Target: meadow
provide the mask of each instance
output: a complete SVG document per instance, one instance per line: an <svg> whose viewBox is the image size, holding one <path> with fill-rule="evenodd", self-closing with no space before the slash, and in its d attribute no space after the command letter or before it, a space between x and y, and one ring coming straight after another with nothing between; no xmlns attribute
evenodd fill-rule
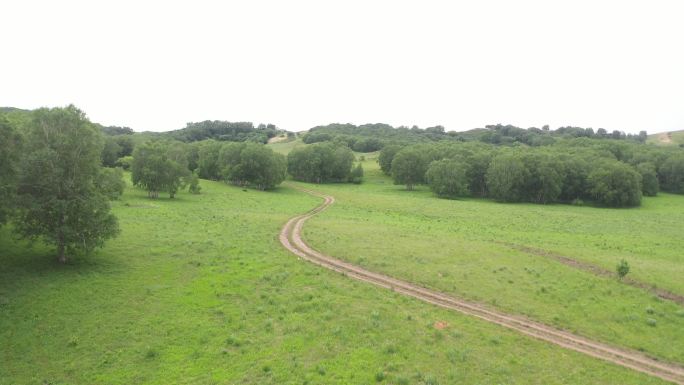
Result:
<svg viewBox="0 0 684 385"><path fill-rule="evenodd" d="M216 182L202 181L202 195L178 194L176 199L148 199L146 192L129 186L121 199L112 204L123 233L93 255L75 257L66 265L56 264L51 247L14 240L6 227L0 233L0 384L370 384L663 384L660 380L522 336L492 324L451 312L355 281L297 259L282 248L276 235L288 218L313 208L320 201L286 186L269 193L243 189ZM378 236L395 230L380 225L372 239L350 239L368 231L367 225L379 219L372 207L355 202L350 198L363 188L372 200L376 191L390 191L389 205L401 205L422 198L425 207L453 203L430 198L423 192L409 196L390 184L372 187L384 178L378 177L361 186L325 186L340 195L339 203L309 225L308 237L325 251L334 252L338 242L354 260L362 256L366 265L387 246L388 255L394 255L401 240L376 243ZM429 261L430 255L442 247L434 242L412 250L424 270L449 272L439 260ZM651 301L660 324L654 330L669 330L670 305ZM500 280L479 283L483 287L500 290ZM555 279L554 270L541 271L545 280ZM549 282L550 295L563 292ZM387 217L390 206L375 207ZM383 254L382 270L389 266L388 256ZM406 260L405 269L415 267L414 261ZM465 259L454 259L450 264L462 264ZM368 213L360 219L355 217L358 212ZM414 278L428 277L416 271ZM503 270L496 277L512 274ZM324 226L330 241L322 236ZM338 220L343 229L332 227ZM503 296L500 305L508 306Z"/></svg>
<svg viewBox="0 0 684 385"><path fill-rule="evenodd" d="M561 263L543 254L549 252L612 271L620 259L626 259L632 267L628 276L649 286L655 286L680 296L684 294L684 263L681 225L684 221L684 196L666 194L645 198L641 207L630 209L612 209L563 205L504 204L482 199L445 200L435 198L425 186L413 191L407 191L379 172L372 156L366 155L364 166L366 177L363 185L332 184L316 186L317 190L335 196L337 202L324 213L311 219L304 228L304 237L311 246L328 254L392 276L398 277L465 298L486 303L495 308L522 315L592 338L642 351L652 356L684 364L684 306L655 296L649 289L630 286L612 276L600 276Z"/></svg>

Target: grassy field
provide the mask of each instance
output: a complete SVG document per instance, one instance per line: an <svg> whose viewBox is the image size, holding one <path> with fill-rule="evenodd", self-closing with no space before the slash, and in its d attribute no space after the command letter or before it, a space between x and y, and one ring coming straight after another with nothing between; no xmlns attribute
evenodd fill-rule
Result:
<svg viewBox="0 0 684 385"><path fill-rule="evenodd" d="M0 230L0 384L437 384L663 384L662 381L516 334L505 329L363 284L304 262L283 250L276 235L287 218L316 206L318 200L288 188L265 193L203 181L203 195L179 194L177 199L148 200L145 192L130 187L121 201L113 203L123 234L92 256L75 258L66 267L55 264L50 248L12 240L7 228ZM316 235L324 221L344 214L355 191L335 186L329 189L348 193L309 234ZM364 247L379 255L384 243ZM350 233L332 233L335 240L345 239ZM669 326L656 314L659 330ZM670 310L662 304L653 303L658 312ZM426 250L414 252L428 263ZM368 224L377 219L369 209ZM361 187L374 194L370 183ZM444 329L435 328L435 322L443 322ZM391 192L400 199L405 199L401 192ZM378 234L389 231L384 225ZM420 192L416 199L428 198Z"/></svg>
<svg viewBox="0 0 684 385"><path fill-rule="evenodd" d="M412 193L392 184L390 179L379 174L372 155L366 157L366 183L359 185L338 184L316 186L316 189L335 196L336 204L324 213L311 219L304 228L304 236L312 246L329 254L378 271L471 299L610 343L644 351L651 355L684 364L684 306L657 298L647 290L629 286L611 277L599 277L536 254L516 250L502 243L512 243L547 250L612 270L621 258L627 259L633 269L629 276L684 296L684 238L680 235L684 218L684 196L662 194L654 198L645 198L642 207L634 209L608 209L562 205L503 204L481 199L447 200L437 199L424 187Z"/></svg>
<svg viewBox="0 0 684 385"><path fill-rule="evenodd" d="M269 144L267 145L276 152L286 155L295 148L306 145L299 138L294 140L277 142Z"/></svg>

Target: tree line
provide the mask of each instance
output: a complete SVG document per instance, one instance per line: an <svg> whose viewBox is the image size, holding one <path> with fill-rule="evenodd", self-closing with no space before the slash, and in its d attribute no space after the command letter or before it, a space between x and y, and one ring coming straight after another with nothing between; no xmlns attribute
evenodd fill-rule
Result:
<svg viewBox="0 0 684 385"><path fill-rule="evenodd" d="M523 145L511 146L496 146L479 142L422 144L407 146L385 146L379 155L378 162L382 171L393 178L395 184L401 184L411 191L415 185L427 184L438 197L449 198L469 196L489 197L499 201L545 203L560 202L580 204L585 201L592 201L604 206L617 207L639 206L642 195L654 196L661 190L676 193L684 193L684 151L676 148L666 148L623 141L600 140L585 138L563 140L551 146L535 147Z"/></svg>
<svg viewBox="0 0 684 385"><path fill-rule="evenodd" d="M370 152L377 151L388 145L407 145L420 143L473 141L501 145L510 145L518 143L534 146L542 146L551 145L563 139L582 138L624 140L630 142L644 143L647 138L647 131L641 131L638 135L628 134L618 130L610 132L602 128L597 129L567 126L558 128L554 130L547 125L540 128L534 127L522 128L511 125L491 125L463 132L449 132L441 125L426 128L401 126L397 127L382 123L358 125L336 123L312 128L301 138L306 143L332 142L345 145L357 152Z"/></svg>
<svg viewBox="0 0 684 385"><path fill-rule="evenodd" d="M276 153L266 145L250 142L224 142L212 140L191 143L160 141L149 142L139 146L134 150L130 165L134 184L147 190L150 197L155 198L162 192L168 192L171 198L180 189L187 185L191 186L191 192L200 190L192 188L192 180L199 178L224 182L244 187L250 187L262 190L271 190L284 181L289 173L296 180L318 183L337 182L361 183L363 170L360 164L354 165L355 158L353 152L345 146L337 146L331 143L317 144L294 150L287 156Z"/></svg>

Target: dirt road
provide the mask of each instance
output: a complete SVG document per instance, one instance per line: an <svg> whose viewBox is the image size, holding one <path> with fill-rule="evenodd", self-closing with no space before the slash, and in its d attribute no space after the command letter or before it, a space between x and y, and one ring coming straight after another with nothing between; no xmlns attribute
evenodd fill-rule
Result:
<svg viewBox="0 0 684 385"><path fill-rule="evenodd" d="M518 316L510 315L488 308L481 304L463 300L401 280L366 270L360 267L323 254L310 247L302 240L301 231L306 220L324 210L334 203L334 198L311 190L299 189L299 190L324 199L324 203L307 213L290 219L282 229L279 238L284 247L301 258L318 265L343 274L349 277L373 284L441 307L449 309L509 328L526 335L558 345L597 358L678 384L684 385L684 367L656 360L638 352L614 347L579 336Z"/></svg>

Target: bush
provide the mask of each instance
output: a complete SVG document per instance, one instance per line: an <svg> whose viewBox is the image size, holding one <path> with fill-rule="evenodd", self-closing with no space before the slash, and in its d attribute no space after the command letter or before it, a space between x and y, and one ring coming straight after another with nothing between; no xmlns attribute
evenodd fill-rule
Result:
<svg viewBox="0 0 684 385"><path fill-rule="evenodd" d="M624 259L623 259L617 264L616 268L616 272L618 276L619 279L621 280L629 273L630 269L629 263Z"/></svg>

